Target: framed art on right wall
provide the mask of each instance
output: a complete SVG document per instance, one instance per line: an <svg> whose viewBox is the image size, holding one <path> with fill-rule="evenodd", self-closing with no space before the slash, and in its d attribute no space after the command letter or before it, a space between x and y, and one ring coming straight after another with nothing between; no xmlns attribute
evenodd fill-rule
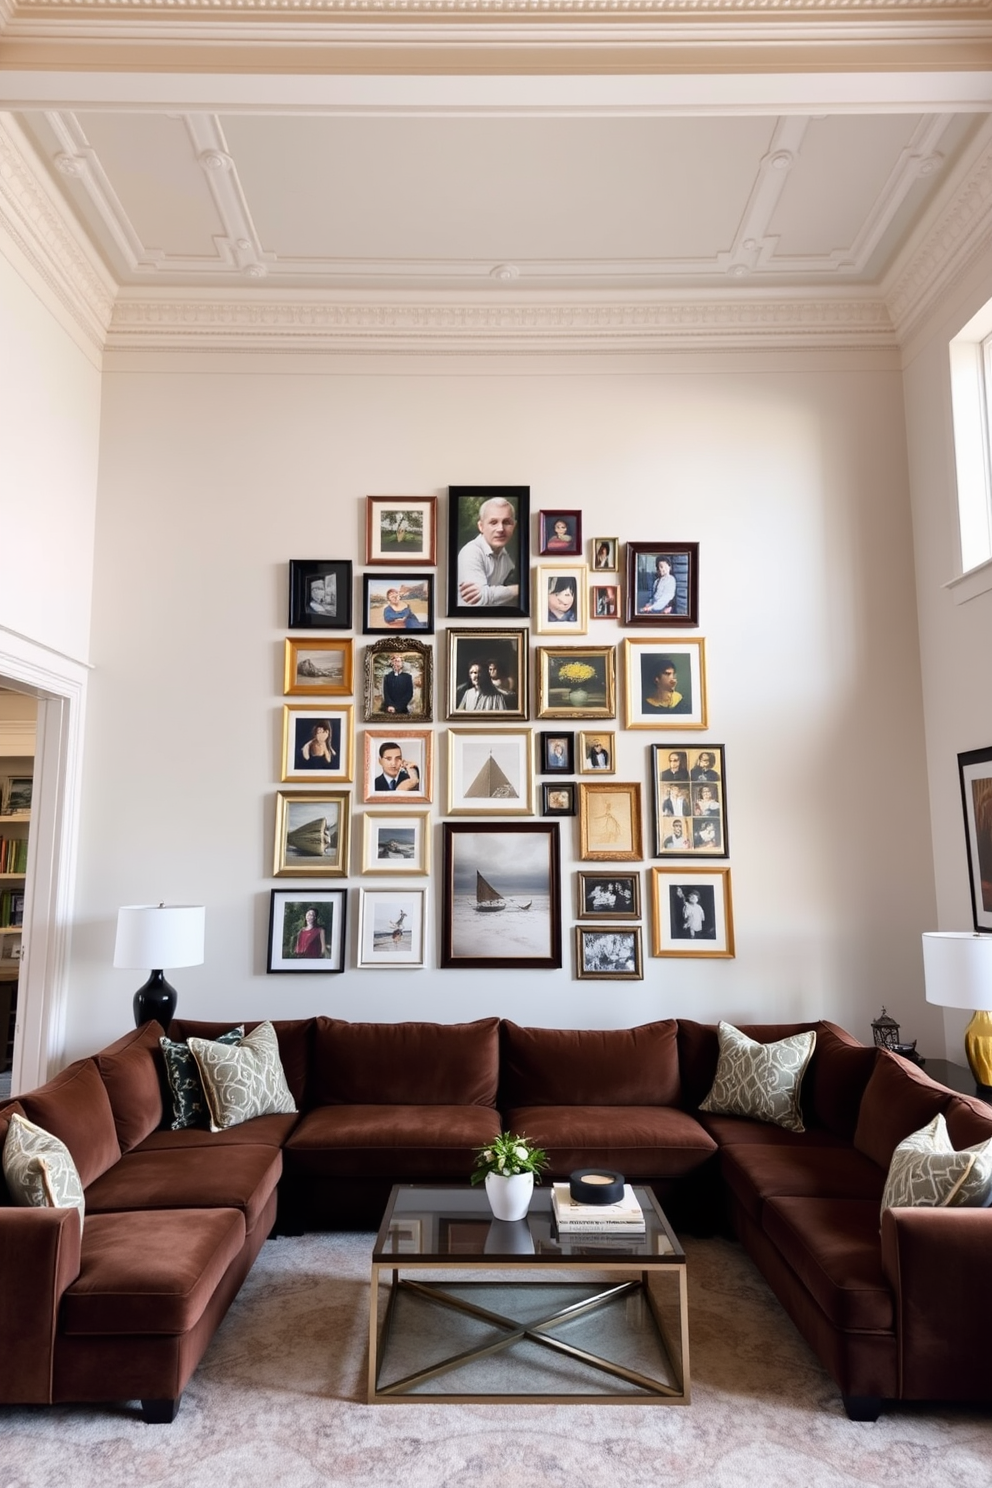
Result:
<svg viewBox="0 0 992 1488"><path fill-rule="evenodd" d="M958 754L958 762L965 824L974 926L976 932L992 931L992 747Z"/></svg>

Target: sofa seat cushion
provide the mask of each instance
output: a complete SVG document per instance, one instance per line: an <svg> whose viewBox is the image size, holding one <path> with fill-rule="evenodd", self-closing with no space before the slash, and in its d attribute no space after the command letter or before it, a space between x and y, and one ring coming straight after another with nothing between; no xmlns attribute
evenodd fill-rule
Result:
<svg viewBox="0 0 992 1488"><path fill-rule="evenodd" d="M86 1190L86 1203L89 1214L128 1210L237 1208L245 1215L246 1229L250 1235L282 1172L281 1154L270 1146L231 1146L218 1149L199 1148L183 1151L131 1152Z"/></svg>
<svg viewBox="0 0 992 1488"><path fill-rule="evenodd" d="M18 1097L28 1119L63 1142L71 1154L84 1188L121 1159L121 1151L110 1101L95 1060L90 1058L74 1062L44 1085Z"/></svg>
<svg viewBox="0 0 992 1488"><path fill-rule="evenodd" d="M895 1324L894 1298L882 1269L878 1206L877 1199L789 1197L768 1198L763 1209L762 1229L834 1326L842 1330L893 1331Z"/></svg>
<svg viewBox="0 0 992 1488"><path fill-rule="evenodd" d="M161 1124L163 1117L161 1062L159 1043L162 1033L160 1025L152 1020L131 1031L96 1056L96 1062L109 1098L121 1151L126 1153Z"/></svg>
<svg viewBox="0 0 992 1488"><path fill-rule="evenodd" d="M68 1335L173 1335L186 1333L197 1323L224 1275L245 1244L245 1218L239 1209L216 1208L197 1210L153 1210L89 1215L83 1240L79 1275L62 1297L61 1330Z"/></svg>
<svg viewBox="0 0 992 1488"><path fill-rule="evenodd" d="M821 1127L807 1127L803 1133L797 1133L775 1125L746 1118L698 1111L694 1114L699 1123L713 1138L718 1146L749 1145L788 1147L803 1150L810 1147L825 1148L850 1148L850 1142Z"/></svg>
<svg viewBox="0 0 992 1488"><path fill-rule="evenodd" d="M516 1107L505 1113L505 1128L524 1135L548 1152L553 1174L563 1176L580 1167L602 1165L622 1171L628 1180L683 1176L699 1167L716 1151L716 1144L693 1117L677 1109L663 1106L537 1106Z"/></svg>
<svg viewBox="0 0 992 1488"><path fill-rule="evenodd" d="M500 1131L498 1112L484 1106L362 1105L321 1106L304 1116L283 1150L287 1174L327 1177L391 1178L394 1182L424 1179L467 1181L473 1167L475 1150L490 1141Z"/></svg>
<svg viewBox="0 0 992 1488"><path fill-rule="evenodd" d="M783 1196L879 1200L886 1176L876 1165L852 1148L805 1148L774 1146L741 1145L721 1150L720 1163L725 1182L753 1220L760 1225L763 1205L769 1198Z"/></svg>
<svg viewBox="0 0 992 1488"><path fill-rule="evenodd" d="M237 1126L213 1134L207 1128L161 1129L152 1133L132 1151L139 1153L158 1151L191 1149L201 1147L214 1149L226 1146L251 1145L281 1148L299 1120L298 1114L270 1115L254 1118Z"/></svg>

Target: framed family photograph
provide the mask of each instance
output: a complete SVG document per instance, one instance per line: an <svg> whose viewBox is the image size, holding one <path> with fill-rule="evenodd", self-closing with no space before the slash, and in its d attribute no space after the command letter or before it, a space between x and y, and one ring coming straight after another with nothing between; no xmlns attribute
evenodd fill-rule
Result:
<svg viewBox="0 0 992 1488"><path fill-rule="evenodd" d="M547 634L585 634L588 628L588 568L583 562L571 564L536 565L535 572L534 607L533 625L536 633Z"/></svg>
<svg viewBox="0 0 992 1488"><path fill-rule="evenodd" d="M621 920L636 920L641 918L640 889L640 873L608 873L580 871L577 875L577 917L582 920L600 919Z"/></svg>
<svg viewBox="0 0 992 1488"><path fill-rule="evenodd" d="M433 653L430 646L406 634L398 634L394 639L386 638L366 647L364 658L364 721L369 723L414 720L418 722L431 722L433 717Z"/></svg>
<svg viewBox="0 0 992 1488"><path fill-rule="evenodd" d="M614 718L616 713L615 692L615 648L611 646L588 647L561 649L549 647L537 647L538 717L567 719L600 718Z"/></svg>
<svg viewBox="0 0 992 1488"><path fill-rule="evenodd" d="M425 956L427 888L389 889L361 889L359 893L358 967L362 969L381 968L420 968L424 966Z"/></svg>
<svg viewBox="0 0 992 1488"><path fill-rule="evenodd" d="M528 716L527 675L527 632L523 630L449 630L447 634L448 643L447 696L447 718L456 719L479 712L509 719L524 719Z"/></svg>
<svg viewBox="0 0 992 1488"><path fill-rule="evenodd" d="M271 893L268 942L267 973L285 972L300 973L314 972L342 973L345 965L347 891L343 889L324 890L274 889Z"/></svg>
<svg viewBox="0 0 992 1488"><path fill-rule="evenodd" d="M363 819L362 874L427 875L430 869L430 814L429 810L366 812Z"/></svg>
<svg viewBox="0 0 992 1488"><path fill-rule="evenodd" d="M366 501L366 564L390 566L423 564L431 566L436 565L436 523L437 497L409 497L367 496Z"/></svg>
<svg viewBox="0 0 992 1488"><path fill-rule="evenodd" d="M296 629L350 629L352 620L352 564L350 560L289 560L289 627Z"/></svg>
<svg viewBox="0 0 992 1488"><path fill-rule="evenodd" d="M491 825L444 823L444 878L441 967L446 968L560 968L562 963L559 824L546 822Z"/></svg>
<svg viewBox="0 0 992 1488"><path fill-rule="evenodd" d="M448 749L446 815L533 815L533 737L530 729L490 731L475 729L449 728L447 732Z"/></svg>
<svg viewBox="0 0 992 1488"><path fill-rule="evenodd" d="M565 510L542 510L539 514L539 555L582 556L582 512L577 509Z"/></svg>
<svg viewBox="0 0 992 1488"><path fill-rule="evenodd" d="M347 705L330 708L326 707L283 705L282 781L321 780L351 782L353 775L353 706Z"/></svg>
<svg viewBox="0 0 992 1488"><path fill-rule="evenodd" d="M368 729L364 734L363 800L367 803L385 804L389 797L397 797L402 805L432 801L433 773L433 733L429 730L410 730L398 726L392 729Z"/></svg>
<svg viewBox="0 0 992 1488"><path fill-rule="evenodd" d="M626 725L630 729L707 728L705 641L701 638L680 637L667 642L659 639L624 640Z"/></svg>
<svg viewBox="0 0 992 1488"><path fill-rule="evenodd" d="M590 613L590 619L601 620L617 620L620 612L620 588L618 584L603 584L599 583L590 585L589 609Z"/></svg>
<svg viewBox="0 0 992 1488"><path fill-rule="evenodd" d="M621 929L606 926L594 927L575 926L576 977L580 979L643 980L643 970L640 925Z"/></svg>
<svg viewBox="0 0 992 1488"><path fill-rule="evenodd" d="M529 616L529 566L530 490L528 486L450 486L449 491L448 524L448 616L485 617Z"/></svg>
<svg viewBox="0 0 992 1488"><path fill-rule="evenodd" d="M575 799L575 784L571 782L544 782L542 786L542 816L570 817L575 815L576 804Z"/></svg>
<svg viewBox="0 0 992 1488"><path fill-rule="evenodd" d="M434 630L434 576L426 574L404 576L393 574L363 574L363 630L365 634L391 634L398 631L417 631L432 634Z"/></svg>
<svg viewBox="0 0 992 1488"><path fill-rule="evenodd" d="M602 775L615 773L615 733L611 731L579 731L577 738L578 762L579 773Z"/></svg>
<svg viewBox="0 0 992 1488"><path fill-rule="evenodd" d="M992 747L957 754L963 807L974 925L976 932L992 931Z"/></svg>
<svg viewBox="0 0 992 1488"><path fill-rule="evenodd" d="M724 746L715 744L704 747L653 744L651 748L654 813L654 857L704 855L714 857L729 857Z"/></svg>
<svg viewBox="0 0 992 1488"><path fill-rule="evenodd" d="M546 731L540 735L541 762L540 767L541 773L574 774L574 734L570 732Z"/></svg>
<svg viewBox="0 0 992 1488"><path fill-rule="evenodd" d="M628 543L626 549L626 624L649 626L656 628L696 626L698 621L698 543Z"/></svg>
<svg viewBox="0 0 992 1488"><path fill-rule="evenodd" d="M579 819L580 837L579 858L584 861L592 860L611 861L640 860L642 856L640 785L636 782L579 783Z"/></svg>
<svg viewBox="0 0 992 1488"><path fill-rule="evenodd" d="M720 867L702 871L687 866L677 868L652 868L653 933L652 955L664 957L687 957L734 958L734 942L730 874L730 867Z"/></svg>
<svg viewBox="0 0 992 1488"><path fill-rule="evenodd" d="M299 639L289 638L285 641L284 664L284 695L320 694L326 696L349 696L353 694L353 643L351 639Z"/></svg>
<svg viewBox="0 0 992 1488"><path fill-rule="evenodd" d="M276 798L274 876L308 875L345 876L348 870L350 802L347 792L278 792Z"/></svg>

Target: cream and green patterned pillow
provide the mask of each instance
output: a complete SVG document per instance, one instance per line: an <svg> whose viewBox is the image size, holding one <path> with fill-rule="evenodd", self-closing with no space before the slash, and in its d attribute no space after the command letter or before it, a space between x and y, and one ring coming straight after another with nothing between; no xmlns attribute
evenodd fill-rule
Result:
<svg viewBox="0 0 992 1488"><path fill-rule="evenodd" d="M191 1037L188 1042L198 1067L210 1116L210 1130L224 1130L261 1115L296 1112L297 1108L287 1084L279 1052L276 1035L271 1022L262 1022L235 1047L213 1041Z"/></svg>
<svg viewBox="0 0 992 1488"><path fill-rule="evenodd" d="M891 1160L882 1200L882 1209L901 1207L983 1207L992 1204L992 1139L962 1150L955 1150L948 1134L944 1116L938 1113L927 1126L905 1138L896 1148Z"/></svg>
<svg viewBox="0 0 992 1488"><path fill-rule="evenodd" d="M85 1206L82 1185L74 1162L66 1146L58 1139L16 1112L11 1118L3 1148L3 1172L12 1203L24 1207L78 1208L82 1227Z"/></svg>
<svg viewBox="0 0 992 1488"><path fill-rule="evenodd" d="M805 1131L800 1106L801 1083L815 1046L815 1030L803 1032L774 1043L763 1044L753 1040L728 1023L719 1024L719 1058L712 1088L700 1105L700 1110L715 1114L737 1115L777 1125L795 1132Z"/></svg>

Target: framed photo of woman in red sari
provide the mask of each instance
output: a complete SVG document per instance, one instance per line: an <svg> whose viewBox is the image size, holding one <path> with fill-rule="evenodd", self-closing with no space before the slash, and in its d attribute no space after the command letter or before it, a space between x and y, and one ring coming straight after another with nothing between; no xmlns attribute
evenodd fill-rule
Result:
<svg viewBox="0 0 992 1488"><path fill-rule="evenodd" d="M295 888L271 890L267 972L312 972L339 973L344 971L347 891L343 889L315 890Z"/></svg>

